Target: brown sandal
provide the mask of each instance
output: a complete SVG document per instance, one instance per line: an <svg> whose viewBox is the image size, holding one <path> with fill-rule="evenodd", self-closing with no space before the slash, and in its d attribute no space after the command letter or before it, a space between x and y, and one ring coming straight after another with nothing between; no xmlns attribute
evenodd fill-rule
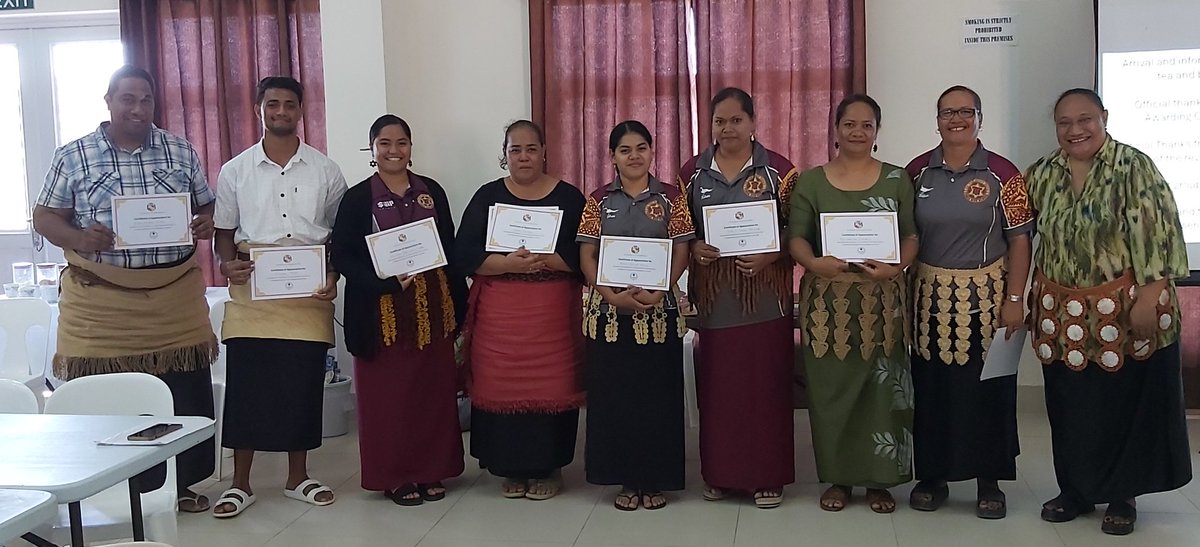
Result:
<svg viewBox="0 0 1200 547"><path fill-rule="evenodd" d="M832 512L842 511L848 505L852 495L852 491L851 487L836 484L831 486L821 495L820 502L820 507L824 510Z"/></svg>
<svg viewBox="0 0 1200 547"><path fill-rule="evenodd" d="M879 489L869 488L866 495L868 503L872 511L881 514L886 514L895 512L896 504L894 499L888 490L884 489Z"/></svg>

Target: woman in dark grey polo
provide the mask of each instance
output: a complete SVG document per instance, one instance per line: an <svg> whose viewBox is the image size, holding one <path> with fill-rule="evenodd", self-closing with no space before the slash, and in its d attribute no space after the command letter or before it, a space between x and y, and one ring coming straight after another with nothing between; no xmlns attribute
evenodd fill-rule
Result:
<svg viewBox="0 0 1200 547"><path fill-rule="evenodd" d="M937 127L943 141L935 148L911 161L906 168L916 187L915 215L921 243L912 286L916 312L911 363L915 394L914 439L915 474L918 481L910 496L910 505L919 511L936 511L948 496L947 481L977 480L977 517L995 519L1006 516L1006 501L997 481L1016 479L1015 459L1019 452L1016 423L1016 368L1008 374L981 380L988 348L1023 329L1023 294L1029 270L1034 219L1022 174L1010 161L986 149L978 139L983 117L980 97L968 87L954 86L942 93L937 102Z"/></svg>
<svg viewBox="0 0 1200 547"><path fill-rule="evenodd" d="M585 379L588 400L585 464L588 483L624 486L613 503L619 510L660 509L668 503L662 491L683 489L685 468L683 406L682 339L687 330L678 312L678 302L674 292L627 287L616 288L598 284L599 249L604 237L615 236L669 240L672 249L669 286L673 287L689 261L689 242L695 236L685 197L677 187L659 181L649 172L653 159L652 138L646 126L634 120L618 124L610 134L609 151L618 175L587 197L577 235L582 273L592 287L585 304L583 327L587 348ZM642 243L626 249L635 254Z"/></svg>

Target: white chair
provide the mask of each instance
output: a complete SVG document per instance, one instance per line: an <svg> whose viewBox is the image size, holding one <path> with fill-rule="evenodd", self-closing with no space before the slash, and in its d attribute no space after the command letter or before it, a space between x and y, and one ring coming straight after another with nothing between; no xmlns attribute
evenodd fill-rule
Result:
<svg viewBox="0 0 1200 547"><path fill-rule="evenodd" d="M220 352L218 358L211 366L215 429L214 437L215 449L215 462L213 478L220 481L223 474L224 450L221 443L223 428L223 409L225 400L226 356L226 346L220 342L219 347ZM225 306L229 298L224 298L211 304L209 313L211 326L218 340L221 339L222 326L225 310Z"/></svg>
<svg viewBox="0 0 1200 547"><path fill-rule="evenodd" d="M2 298L0 302L0 327L5 333L4 353L0 365L0 377L17 381L29 387L39 399L45 383L45 362L32 363L27 338L33 328L39 327L44 331L40 337L42 348L40 352L43 357L52 350L48 343L51 318L50 305L38 298Z"/></svg>
<svg viewBox="0 0 1200 547"><path fill-rule="evenodd" d="M105 547L173 547L164 543L145 541L147 542L127 542L107 544Z"/></svg>
<svg viewBox="0 0 1200 547"><path fill-rule="evenodd" d="M105 547L173 547L164 543L145 541L147 542L127 542L107 544Z"/></svg>
<svg viewBox="0 0 1200 547"><path fill-rule="evenodd" d="M37 396L26 385L14 380L0 378L0 414L39 414L39 404Z"/></svg>
<svg viewBox="0 0 1200 547"><path fill-rule="evenodd" d="M172 395L167 385L160 379L148 374L138 373L114 373L88 376L69 381L56 390L46 402L45 414L103 415L141 415L174 416L174 404ZM89 541L118 540L132 537L128 483L123 482L81 502L81 511L85 534ZM172 544L179 543L176 515L177 495L175 457L167 460L166 478L163 487L141 496L143 518L147 538ZM54 526L49 540L58 544L70 543L70 526L65 504L60 506L60 522Z"/></svg>

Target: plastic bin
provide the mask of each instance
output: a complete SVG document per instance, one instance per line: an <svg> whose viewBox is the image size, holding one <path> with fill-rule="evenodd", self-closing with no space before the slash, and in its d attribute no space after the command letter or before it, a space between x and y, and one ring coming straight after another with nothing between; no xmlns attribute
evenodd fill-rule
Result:
<svg viewBox="0 0 1200 547"><path fill-rule="evenodd" d="M350 412L353 408L353 397L351 393L352 379L348 376L337 382L325 384L323 398L322 431L322 437L326 438L344 435L349 432Z"/></svg>

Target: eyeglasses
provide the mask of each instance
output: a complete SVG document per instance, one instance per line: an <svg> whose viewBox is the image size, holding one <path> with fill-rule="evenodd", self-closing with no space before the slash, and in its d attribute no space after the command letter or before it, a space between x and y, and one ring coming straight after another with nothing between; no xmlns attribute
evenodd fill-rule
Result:
<svg viewBox="0 0 1200 547"><path fill-rule="evenodd" d="M953 109L949 109L949 108L938 111L938 118L944 120L950 120L957 116L958 117L964 120L968 120L973 119L980 110L968 107L967 108Z"/></svg>

